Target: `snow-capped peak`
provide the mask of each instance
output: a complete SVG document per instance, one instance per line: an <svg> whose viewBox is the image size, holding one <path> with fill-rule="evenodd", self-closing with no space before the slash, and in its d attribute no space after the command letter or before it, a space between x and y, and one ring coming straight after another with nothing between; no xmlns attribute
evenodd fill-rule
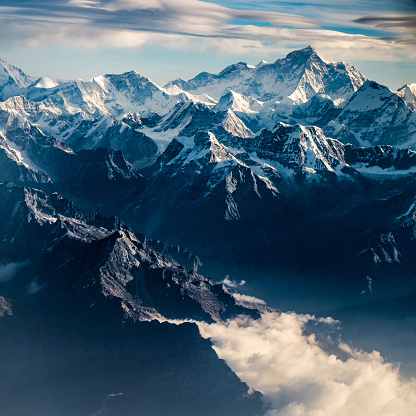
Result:
<svg viewBox="0 0 416 416"><path fill-rule="evenodd" d="M13 83L19 88L25 88L33 83L33 78L28 76L20 69L10 64L6 61L0 57L0 86L5 86L3 85Z"/></svg>
<svg viewBox="0 0 416 416"><path fill-rule="evenodd" d="M48 89L53 88L59 85L59 83L55 80L52 78L48 76L42 76L35 81L34 86L35 88L39 88Z"/></svg>
<svg viewBox="0 0 416 416"><path fill-rule="evenodd" d="M259 62L256 66L256 68L258 68L264 65L270 64L265 60L263 58L263 60Z"/></svg>
<svg viewBox="0 0 416 416"><path fill-rule="evenodd" d="M254 113L260 111L263 103L259 101L252 97L247 97L232 90L231 90L221 98L218 103L214 108L214 111L227 111L230 109L235 112Z"/></svg>
<svg viewBox="0 0 416 416"><path fill-rule="evenodd" d="M22 89L27 87L33 83L35 79L27 75L20 69L10 64L6 61L0 57L0 99L4 101L13 96L22 94Z"/></svg>
<svg viewBox="0 0 416 416"><path fill-rule="evenodd" d="M360 72L344 63L328 63L321 59L312 47L309 46L303 49L291 52L285 58L279 59L270 65L263 61L254 67L241 62L229 66L218 74L211 74L204 72L187 82L181 80L173 81L167 85L176 85L182 90L195 94L205 93L218 100L231 90L245 96L251 96L260 101L267 102L273 105L277 102L283 102L287 104L300 104L306 102L318 94L323 94L332 100L336 105L349 99L367 78Z"/></svg>
<svg viewBox="0 0 416 416"><path fill-rule="evenodd" d="M413 84L407 84L401 88L397 91L397 95L399 95L405 101L408 106L412 111L416 111L416 83L411 83Z"/></svg>
<svg viewBox="0 0 416 416"><path fill-rule="evenodd" d="M396 95L386 86L379 84L376 82L368 80L364 83L356 94L352 98L348 104L348 111L366 111L379 108L382 102L386 101L386 99L392 99L397 100Z"/></svg>
<svg viewBox="0 0 416 416"><path fill-rule="evenodd" d="M236 73L253 69L256 67L252 66L251 66L244 62L238 62L238 63L230 65L223 70L217 75L220 77L225 77L229 75L231 75L235 76Z"/></svg>
<svg viewBox="0 0 416 416"><path fill-rule="evenodd" d="M278 59L275 63L275 64L279 63L279 64L283 62L298 66L298 65L305 64L308 60L312 58L320 60L322 62L324 62L317 54L315 50L314 50L310 45L305 48L298 50L293 51L289 53L286 57L282 59Z"/></svg>

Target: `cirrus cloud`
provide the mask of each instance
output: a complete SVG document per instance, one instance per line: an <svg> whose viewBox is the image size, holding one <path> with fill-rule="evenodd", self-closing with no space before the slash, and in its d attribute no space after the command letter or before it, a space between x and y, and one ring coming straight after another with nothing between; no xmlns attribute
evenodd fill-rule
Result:
<svg viewBox="0 0 416 416"><path fill-rule="evenodd" d="M215 36L215 33L206 33L206 28L213 29L223 26L235 19L248 19L254 22L264 22L276 25L282 25L296 27L317 27L317 21L300 15L284 13L257 11L245 11L226 8L221 6L196 0L149 0L145 1L129 0L93 1L77 0L67 1L61 0L57 2L45 1L37 2L29 0L20 4L9 0L5 0L0 7L0 17L6 21L43 21L47 20L62 24L71 23L76 19L81 19L98 28L130 30L135 31L150 31L158 33L175 33L199 36Z"/></svg>
<svg viewBox="0 0 416 416"><path fill-rule="evenodd" d="M390 11L383 11L383 13L372 14L363 16L354 20L355 23L371 26L399 34L390 36L385 37L385 40L409 45L410 44L416 45L416 0L399 0L397 1L390 1L391 9Z"/></svg>
<svg viewBox="0 0 416 416"><path fill-rule="evenodd" d="M328 21L338 21L341 25L358 17L345 5L338 14L328 1L321 0L323 9L321 22L318 13L311 12L312 2L307 2L297 9L288 1L267 10L263 1L252 5L250 9L226 7L213 3L195 0L49 0L16 2L9 0L4 0L0 6L0 44L28 44L32 46L41 46L49 44L96 48L109 46L121 48L133 48L148 45L209 51L213 49L220 52L240 54L248 50L272 53L280 53L287 48L303 47L311 43L319 51L324 49L327 56L343 59L358 58L360 53L366 60L407 60L415 58L404 51L408 45L399 38L384 39L358 34L351 34L338 30L324 28ZM331 53L342 50L341 55Z"/></svg>
<svg viewBox="0 0 416 416"><path fill-rule="evenodd" d="M355 20L358 23L375 26L376 27L395 32L404 32L409 34L407 35L398 35L385 37L386 40L409 44L416 44L416 14L385 14L383 15L376 15L363 17Z"/></svg>

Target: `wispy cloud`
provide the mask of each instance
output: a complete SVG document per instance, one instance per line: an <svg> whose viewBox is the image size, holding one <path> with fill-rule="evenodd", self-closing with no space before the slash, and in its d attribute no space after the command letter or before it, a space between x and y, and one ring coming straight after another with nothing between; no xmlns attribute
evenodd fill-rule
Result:
<svg viewBox="0 0 416 416"><path fill-rule="evenodd" d="M399 61L416 59L416 51L407 52L409 39L400 32L384 36L372 36L341 29L347 27L372 27L381 23L371 19L370 12L376 10L388 11L391 1L387 0L365 2L365 6L357 0L340 5L327 0L296 2L291 1L271 2L266 1L250 2L228 0L220 3L192 0L43 0L26 0L21 2L3 0L0 6L0 43L39 46L52 44L96 48L112 47L123 48L136 48L145 45L166 48L183 49L232 54L254 53L258 51L261 58L266 54L281 54L288 48L302 47L311 44L326 57L344 60L355 59ZM385 21L382 30L392 30Z"/></svg>
<svg viewBox="0 0 416 416"><path fill-rule="evenodd" d="M258 320L242 317L224 323L208 324L198 323L202 335L211 339L220 358L224 359L243 381L264 394L271 400L273 409L268 412L266 416L348 416L353 415L384 416L397 415L412 416L416 407L416 379L406 380L401 377L398 369L385 361L378 352L367 353L353 349L343 343L333 343L326 334L320 337L314 334L319 325L324 325L329 333L338 323L332 319L318 320L309 315L285 314L281 315L270 313ZM332 348L333 352L329 354L327 346Z"/></svg>
<svg viewBox="0 0 416 416"><path fill-rule="evenodd" d="M40 45L52 43L96 47L107 45L119 47L137 47L149 42L169 44L182 46L188 42L192 45L192 38L199 39L200 47L204 46L202 39L235 39L245 41L247 47L258 41L243 31L241 27L231 22L238 20L246 20L254 22L263 22L276 26L286 26L300 28L317 28L317 22L313 19L294 14L273 12L236 10L196 0L111 0L105 1L83 0L38 1L30 0L21 3L5 0L0 6L0 42Z"/></svg>
<svg viewBox="0 0 416 416"><path fill-rule="evenodd" d="M384 40L392 41L404 44L416 44L416 0L397 0L393 1L389 1L390 9L386 10L374 8L377 13L372 13L358 18L353 21L356 23L372 26L377 28L396 33L396 35L386 36Z"/></svg>
<svg viewBox="0 0 416 416"><path fill-rule="evenodd" d="M375 15L363 17L355 20L358 23L370 25L387 30L397 32L404 32L416 35L416 14L384 14L382 15ZM400 42L405 41L406 43L416 43L416 36L413 36L413 41L409 42L409 36L398 35L386 38L390 40L395 40Z"/></svg>
<svg viewBox="0 0 416 416"><path fill-rule="evenodd" d="M28 260L23 262L16 262L0 263L0 283L6 282L12 279L17 275L20 270L29 264Z"/></svg>
<svg viewBox="0 0 416 416"><path fill-rule="evenodd" d="M265 22L275 25L282 25L296 27L315 27L317 23L312 19L300 15L283 13L258 11L244 11L227 8L217 5L196 0L150 0L146 1L128 0L94 1L77 0L52 2L46 1L39 2L31 1L26 1L20 4L6 0L0 8L1 15L4 20L37 21L43 22L48 21L64 24L71 24L78 20L100 28L139 31L148 31L160 33L170 33L185 34L197 36L215 36L218 28L228 23L234 19L246 19Z"/></svg>

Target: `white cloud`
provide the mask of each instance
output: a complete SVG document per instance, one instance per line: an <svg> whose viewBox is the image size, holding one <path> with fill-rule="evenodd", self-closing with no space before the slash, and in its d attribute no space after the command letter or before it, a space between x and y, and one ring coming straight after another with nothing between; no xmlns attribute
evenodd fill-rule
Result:
<svg viewBox="0 0 416 416"><path fill-rule="evenodd" d="M272 403L272 408L266 416L349 416L353 415L378 416L412 416L416 407L416 379L406 380L401 377L398 368L384 361L378 352L368 353L351 349L347 344L333 345L337 351L337 356L324 350L317 335L305 332L308 325L320 322L310 315L268 313L258 320L242 317L223 323L208 324L199 323L200 333L207 338L211 338L215 349L220 358L225 359L227 363L238 376L250 386L262 392ZM337 324L331 319L326 319L320 324L331 325Z"/></svg>
<svg viewBox="0 0 416 416"><path fill-rule="evenodd" d="M70 0L68 3L69 6L82 7L96 7L100 6L100 2L99 1L89 0Z"/></svg>
<svg viewBox="0 0 416 416"><path fill-rule="evenodd" d="M221 283L222 283L227 286L232 288L236 288L240 286L240 287L246 284L246 281L242 280L239 282L236 281L231 279L230 278L227 274L224 279Z"/></svg>
<svg viewBox="0 0 416 416"><path fill-rule="evenodd" d="M232 295L238 304L244 305L248 304L265 305L266 303L264 300L256 298L257 297L251 296L250 296L238 293L233 293Z"/></svg>

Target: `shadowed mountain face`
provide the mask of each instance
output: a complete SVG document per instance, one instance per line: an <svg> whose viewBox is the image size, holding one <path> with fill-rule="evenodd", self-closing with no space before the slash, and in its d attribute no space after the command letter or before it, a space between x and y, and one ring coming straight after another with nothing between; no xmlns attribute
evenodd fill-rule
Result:
<svg viewBox="0 0 416 416"><path fill-rule="evenodd" d="M201 338L195 324L174 325L166 323L125 321L120 309L110 301L107 305L100 304L92 310L76 297L55 294L32 295L31 299L13 301L13 314L0 319L2 373L0 410L2 414L16 416L28 414L39 415L115 415L132 416L142 412L148 415L226 415L230 414L253 415L262 415L263 405L260 394L249 390L216 355L209 342Z"/></svg>
<svg viewBox="0 0 416 416"><path fill-rule="evenodd" d="M155 251L152 247L152 242L147 239L142 240L115 218L109 218L96 214L86 214L79 210L69 201L54 193L49 197L41 191L29 188L22 188L9 184L0 186L2 197L1 260L5 265L14 264L17 270L2 278L3 291L13 297L31 294L31 286L42 291L61 291L63 287L94 305L96 298L115 298L119 300L121 310L135 320L197 319L211 322L242 313L258 315L258 307L241 304L231 291L219 284L198 274L196 269L189 270L177 263L172 257ZM19 284L14 280L13 275L18 272Z"/></svg>
<svg viewBox="0 0 416 416"><path fill-rule="evenodd" d="M144 172L142 189L123 202L121 215L129 224L151 236L171 243L175 241L197 253L204 263L203 269L221 279L226 274L253 281L259 276L269 276L270 281L287 279L293 290L315 291L325 287L330 297L359 296L367 284L367 275L378 281L373 295L382 296L396 292L402 294L415 288L413 273L413 244L415 183L414 178L414 152L386 146L365 148L356 148L325 137L321 129L280 125L271 131L263 130L261 134L251 139L239 138L239 148L228 148L211 133L200 133L191 138L179 138L171 143L152 168Z"/></svg>
<svg viewBox="0 0 416 416"><path fill-rule="evenodd" d="M244 304L226 288L178 265L173 259L156 252L145 242L141 242L116 219L93 214L85 214L68 201L55 194L48 198L42 191L2 184L0 188L2 204L0 278L1 304L0 331L1 335L0 352L2 371L0 410L5 415L39 414L82 415L102 414L117 415L135 415L139 409L149 415L237 414L260 415L264 406L260 394L249 390L216 355L209 342L201 338L195 324L178 325L157 322L170 318L193 318L210 322L241 313L259 317L255 304Z"/></svg>

